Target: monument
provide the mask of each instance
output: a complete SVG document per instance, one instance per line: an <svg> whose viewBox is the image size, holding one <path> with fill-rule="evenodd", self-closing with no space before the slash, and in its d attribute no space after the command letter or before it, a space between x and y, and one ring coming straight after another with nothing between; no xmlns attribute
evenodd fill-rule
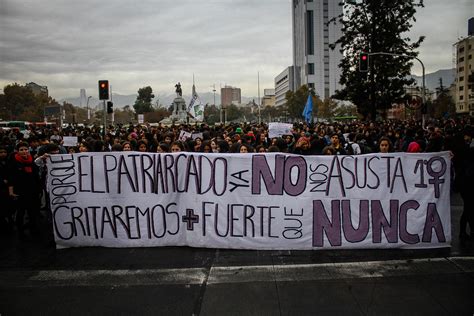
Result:
<svg viewBox="0 0 474 316"><path fill-rule="evenodd" d="M180 124L193 123L196 121L188 116L186 102L182 96L182 91L180 81L175 86L176 97L173 101L173 110L172 114L168 117L160 121L160 123L165 124Z"/></svg>

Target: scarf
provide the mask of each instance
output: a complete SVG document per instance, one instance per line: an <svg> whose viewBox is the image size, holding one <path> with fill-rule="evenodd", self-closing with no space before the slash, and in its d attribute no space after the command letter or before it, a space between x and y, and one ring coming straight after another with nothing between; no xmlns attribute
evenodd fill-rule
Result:
<svg viewBox="0 0 474 316"><path fill-rule="evenodd" d="M32 167L31 165L33 161L33 157L30 154L25 158L17 153L16 153L14 157L15 157L15 160L21 164L22 164L22 169L23 169L25 173L32 173Z"/></svg>

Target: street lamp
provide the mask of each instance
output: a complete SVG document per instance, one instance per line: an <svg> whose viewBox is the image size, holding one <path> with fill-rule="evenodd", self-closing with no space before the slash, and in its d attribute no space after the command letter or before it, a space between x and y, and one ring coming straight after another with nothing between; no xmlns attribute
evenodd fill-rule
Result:
<svg viewBox="0 0 474 316"><path fill-rule="evenodd" d="M370 53L367 55L385 55L401 57L412 58L416 59L421 65L422 69L422 107L425 106L426 100L425 78L425 68L423 63L419 58L403 54L390 53L386 52L376 52L374 53ZM422 126L426 125L425 124L425 114L422 114Z"/></svg>
<svg viewBox="0 0 474 316"><path fill-rule="evenodd" d="M92 96L88 96L87 101L86 110L87 108L87 120L90 121L90 112L89 105L89 101Z"/></svg>

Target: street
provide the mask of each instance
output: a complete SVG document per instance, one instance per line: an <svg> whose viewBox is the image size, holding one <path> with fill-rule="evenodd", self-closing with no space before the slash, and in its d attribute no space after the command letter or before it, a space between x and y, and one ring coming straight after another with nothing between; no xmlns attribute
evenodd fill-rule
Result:
<svg viewBox="0 0 474 316"><path fill-rule="evenodd" d="M87 315L287 315L342 314L378 315L382 314L471 315L474 311L474 253L472 244L460 245L457 237L459 219L462 209L462 200L455 193L451 199L453 241L452 248L416 250L251 251L178 247L150 248L75 248L56 250L45 231L37 240L18 241L14 235L1 239L0 272L0 315L58 314Z"/></svg>

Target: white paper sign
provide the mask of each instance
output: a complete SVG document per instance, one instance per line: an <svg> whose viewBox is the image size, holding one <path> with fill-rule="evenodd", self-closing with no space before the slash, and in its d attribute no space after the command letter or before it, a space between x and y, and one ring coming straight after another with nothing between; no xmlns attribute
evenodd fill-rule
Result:
<svg viewBox="0 0 474 316"><path fill-rule="evenodd" d="M55 239L58 247L96 246L113 247L187 246L198 247L252 249L297 249L418 248L450 247L451 238L450 205L450 162L448 152L424 154L375 154L352 156L302 156L277 153L257 154L210 154L185 152L169 154L126 152L86 153L68 155L52 155L48 160L48 183Z"/></svg>
<svg viewBox="0 0 474 316"><path fill-rule="evenodd" d="M198 138L200 138L202 141L203 137L203 133L193 133L192 135L192 139L194 140Z"/></svg>
<svg viewBox="0 0 474 316"><path fill-rule="evenodd" d="M181 131L179 135L179 136L178 140L183 141L185 141L193 136L192 135L190 132L182 131Z"/></svg>
<svg viewBox="0 0 474 316"><path fill-rule="evenodd" d="M273 123L269 123L269 137L271 138L276 137L280 137L284 135L291 135L293 126L292 124L285 123L271 122Z"/></svg>
<svg viewBox="0 0 474 316"><path fill-rule="evenodd" d="M139 124L143 124L144 122L144 114L138 114L138 122Z"/></svg>
<svg viewBox="0 0 474 316"><path fill-rule="evenodd" d="M78 137L74 136L63 136L63 146L68 147L77 146L78 142Z"/></svg>

